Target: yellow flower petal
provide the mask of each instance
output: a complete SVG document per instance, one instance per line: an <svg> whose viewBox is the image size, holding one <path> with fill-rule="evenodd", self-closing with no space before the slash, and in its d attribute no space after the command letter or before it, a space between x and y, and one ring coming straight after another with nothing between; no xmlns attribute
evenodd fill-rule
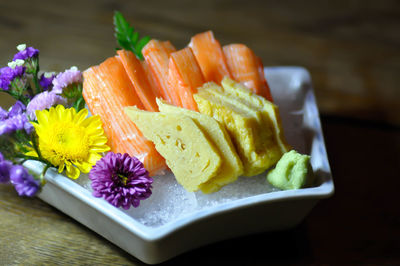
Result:
<svg viewBox="0 0 400 266"><path fill-rule="evenodd" d="M93 124L96 124L96 127L100 125L101 125L101 121L98 116L92 116L85 119L86 120L81 123L82 126L87 127Z"/></svg>
<svg viewBox="0 0 400 266"><path fill-rule="evenodd" d="M46 110L36 110L35 113L37 118L38 124L38 125L42 125L44 126L48 124L48 111ZM33 125L36 127L36 126L34 123Z"/></svg>
<svg viewBox="0 0 400 266"><path fill-rule="evenodd" d="M98 146L106 144L108 140L105 136L100 136L102 137L97 137L93 139L92 140L91 145L100 145Z"/></svg>
<svg viewBox="0 0 400 266"><path fill-rule="evenodd" d="M84 173L89 173L93 166L93 165L87 162L74 162L75 165Z"/></svg>
<svg viewBox="0 0 400 266"><path fill-rule="evenodd" d="M32 149L32 150L29 151L24 154L28 156L38 157L38 155L36 151Z"/></svg>
<svg viewBox="0 0 400 266"><path fill-rule="evenodd" d="M84 121L88 114L88 110L86 109L82 109L82 111L81 109L75 117L74 116L73 122L76 124L80 124Z"/></svg>
<svg viewBox="0 0 400 266"><path fill-rule="evenodd" d="M77 179L79 177L80 173L79 169L75 167L72 164L68 163L70 164L66 164L66 174L69 178L73 179Z"/></svg>
<svg viewBox="0 0 400 266"><path fill-rule="evenodd" d="M99 146L95 146L91 147L91 152L96 152L100 153L105 152L110 150L110 147L107 145L97 145Z"/></svg>
<svg viewBox="0 0 400 266"><path fill-rule="evenodd" d="M93 165L96 164L97 161L103 157L100 154L96 153L90 153L90 154L87 161L91 164Z"/></svg>
<svg viewBox="0 0 400 266"><path fill-rule="evenodd" d="M58 169L58 173L62 173L65 167L65 164L63 163L61 164L60 164Z"/></svg>
<svg viewBox="0 0 400 266"><path fill-rule="evenodd" d="M90 127L86 129L87 133L93 137L97 137L104 136L104 131L102 127L96 127L98 128L92 127Z"/></svg>
<svg viewBox="0 0 400 266"><path fill-rule="evenodd" d="M72 121L73 113L74 109L72 108L68 108L70 109L67 109L61 112L58 109L58 112L57 112L59 116L63 118L65 122L70 122ZM63 112L65 113L62 113Z"/></svg>
<svg viewBox="0 0 400 266"><path fill-rule="evenodd" d="M55 121L59 121L60 119L58 115L58 111L57 113L56 108L52 107L49 110L48 116L49 114L49 120L54 123Z"/></svg>
<svg viewBox="0 0 400 266"><path fill-rule="evenodd" d="M66 110L64 106L62 105L57 105L55 108L56 112L60 114L63 114L65 111Z"/></svg>

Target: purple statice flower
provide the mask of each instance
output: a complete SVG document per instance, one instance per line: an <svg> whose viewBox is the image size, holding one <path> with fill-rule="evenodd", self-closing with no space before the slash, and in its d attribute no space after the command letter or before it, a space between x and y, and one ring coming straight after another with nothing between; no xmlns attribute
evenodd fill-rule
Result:
<svg viewBox="0 0 400 266"><path fill-rule="evenodd" d="M19 165L14 165L10 170L10 180L11 182L14 186L19 196L25 196L32 197L39 191L40 187L40 182L37 180L31 175L29 173L23 166Z"/></svg>
<svg viewBox="0 0 400 266"><path fill-rule="evenodd" d="M13 165L10 161L5 160L1 152L0 155L0 183L8 183L10 180L10 170Z"/></svg>
<svg viewBox="0 0 400 266"><path fill-rule="evenodd" d="M0 135L12 133L18 130L23 130L23 129L29 134L32 132L33 128L32 124L29 121L25 113L26 107L19 101L17 101L8 113L0 107Z"/></svg>
<svg viewBox="0 0 400 266"><path fill-rule="evenodd" d="M130 206L138 207L141 200L147 199L152 193L151 189L153 181L148 172L140 161L136 157L132 157L126 153L124 154L109 152L102 159L98 160L96 164L90 171L89 176L92 182L93 194L96 197L102 197L115 207L122 207L129 210Z"/></svg>
<svg viewBox="0 0 400 266"><path fill-rule="evenodd" d="M27 48L22 49L16 54L14 55L13 60L14 61L18 59L25 60L31 59L37 57L38 57L39 52L40 51L32 47L28 47L24 46Z"/></svg>
<svg viewBox="0 0 400 266"><path fill-rule="evenodd" d="M32 74L36 75L36 74L38 70L38 62L39 50L36 49L32 47L28 47L27 48L25 44L21 44L16 47L19 51L18 53L14 55L13 60L13 62L20 61L24 62L24 66L26 67L26 73Z"/></svg>
<svg viewBox="0 0 400 266"><path fill-rule="evenodd" d="M41 87L42 87L44 91L47 91L52 89L53 85L52 83L54 78L55 78L55 74L51 73L44 73L40 76L39 83Z"/></svg>
<svg viewBox="0 0 400 266"><path fill-rule="evenodd" d="M58 94L62 94L63 93L63 89L75 84L81 83L82 81L82 73L75 67L71 67L71 68L65 71L58 74L53 80L53 91Z"/></svg>
<svg viewBox="0 0 400 266"><path fill-rule="evenodd" d="M23 113L26 109L25 105L21 102L19 101L15 101L17 102L13 105L8 113L8 116L11 117L18 115Z"/></svg>
<svg viewBox="0 0 400 266"><path fill-rule="evenodd" d="M8 113L7 111L0 107L0 121L2 121L8 118Z"/></svg>
<svg viewBox="0 0 400 266"><path fill-rule="evenodd" d="M56 105L60 104L64 104L66 103L66 99L59 95L58 95L52 91L51 92L47 91L41 92L43 93L38 94L31 100L27 106L27 110L26 113L30 120L36 120L36 116L35 111L37 110L41 110L48 109L53 106Z"/></svg>
<svg viewBox="0 0 400 266"><path fill-rule="evenodd" d="M21 66L15 66L15 68L12 68L7 66L0 69L0 88L8 91L10 88L10 84L17 78L19 78L23 76L25 72L25 67Z"/></svg>

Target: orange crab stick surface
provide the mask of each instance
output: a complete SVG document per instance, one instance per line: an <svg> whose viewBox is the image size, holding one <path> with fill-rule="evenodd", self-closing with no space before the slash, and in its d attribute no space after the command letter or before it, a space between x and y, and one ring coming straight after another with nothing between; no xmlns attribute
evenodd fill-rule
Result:
<svg viewBox="0 0 400 266"><path fill-rule="evenodd" d="M263 96L268 100L272 101L269 87L265 79L264 74L263 66L261 60L257 57L255 55L252 50L243 44L231 44L223 47L223 51L226 59L229 70L235 80L242 83L254 92L259 95Z"/></svg>
<svg viewBox="0 0 400 266"><path fill-rule="evenodd" d="M134 87L136 92L144 106L146 110L156 112L158 111L158 107L155 99L156 97L152 89L145 73L140 62L132 52L124 50L120 50L117 52L124 67L126 72L132 83Z"/></svg>
<svg viewBox="0 0 400 266"><path fill-rule="evenodd" d="M270 88L267 82L265 77L264 68L261 58L256 56L256 62L258 70L260 80L261 84L261 91L260 95L272 102L273 102L273 99L271 93Z"/></svg>
<svg viewBox="0 0 400 266"><path fill-rule="evenodd" d="M112 152L126 153L135 156L143 162L146 169L153 175L166 168L165 161L158 153L152 143L144 138L142 134L131 120L124 114L123 108L127 106L136 106L141 109L144 109L142 104L134 89L132 84L120 60L116 57L111 57L98 66L91 67L84 72L83 95L91 113L94 115L99 115L103 123L103 127L108 138L109 144Z"/></svg>
<svg viewBox="0 0 400 266"><path fill-rule="evenodd" d="M140 61L142 68L147 78L154 95L155 95L156 98L163 98L162 94L161 93L158 88L158 82L156 78L153 75L146 61L142 60L144 61Z"/></svg>
<svg viewBox="0 0 400 266"><path fill-rule="evenodd" d="M163 99L174 105L180 104L175 100L179 98L176 94L175 96L175 91L168 88L168 72L169 56L175 49L170 42L162 42L158 40L152 39L142 50L142 52L149 70L149 71L153 77L148 79L153 79L153 83L157 86L157 89L161 95Z"/></svg>
<svg viewBox="0 0 400 266"><path fill-rule="evenodd" d="M203 85L205 81L199 66L194 56L191 48L187 47L183 49L176 52L172 53L169 61L169 74L168 79L170 88L175 90L177 94L180 98L180 107L186 108L191 110L198 111L197 105L193 98L193 94L197 93L197 88Z"/></svg>
<svg viewBox="0 0 400 266"><path fill-rule="evenodd" d="M224 54L221 47L220 43L215 39L212 31L208 31L203 33L198 34L192 37L190 42L188 46L191 47L200 67L206 82L213 81L219 84L224 77L225 76L231 77L226 61Z"/></svg>
<svg viewBox="0 0 400 266"><path fill-rule="evenodd" d="M169 54L176 51L176 49L170 41L163 41L162 44L164 48L167 52Z"/></svg>

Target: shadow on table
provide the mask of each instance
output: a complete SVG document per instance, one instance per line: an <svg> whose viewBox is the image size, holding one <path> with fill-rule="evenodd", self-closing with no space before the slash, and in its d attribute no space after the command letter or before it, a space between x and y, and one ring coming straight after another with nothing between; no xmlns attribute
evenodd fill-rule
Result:
<svg viewBox="0 0 400 266"><path fill-rule="evenodd" d="M186 253L159 265L267 265L270 263L299 263L309 261L312 257L310 251L306 225L303 223L293 229L289 230L253 235L227 240L213 244Z"/></svg>

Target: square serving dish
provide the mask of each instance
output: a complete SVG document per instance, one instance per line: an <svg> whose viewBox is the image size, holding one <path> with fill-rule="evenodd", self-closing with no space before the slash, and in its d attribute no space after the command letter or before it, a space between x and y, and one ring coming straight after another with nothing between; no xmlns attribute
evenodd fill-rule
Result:
<svg viewBox="0 0 400 266"><path fill-rule="evenodd" d="M241 178L236 182L211 195L204 195L198 192L194 193L185 192L176 182L172 174L156 177L153 186L153 195L138 208L127 211L115 208L102 199L93 197L86 176L79 177L84 181L75 182L50 169L46 176L47 184L39 195L41 199L70 216L144 262L151 264L160 263L184 252L207 244L226 239L254 233L285 229L293 227L300 223L319 200L333 195L334 187L322 133L319 116L312 87L310 75L306 69L299 67L273 67L264 69L275 103L279 106L286 137L288 141L297 151L311 155L311 163L318 181L315 187L284 191L280 191L271 187L266 180L265 173L255 178ZM43 167L38 163L29 161L24 164L32 170L39 173ZM157 189L159 182L164 183Z"/></svg>

